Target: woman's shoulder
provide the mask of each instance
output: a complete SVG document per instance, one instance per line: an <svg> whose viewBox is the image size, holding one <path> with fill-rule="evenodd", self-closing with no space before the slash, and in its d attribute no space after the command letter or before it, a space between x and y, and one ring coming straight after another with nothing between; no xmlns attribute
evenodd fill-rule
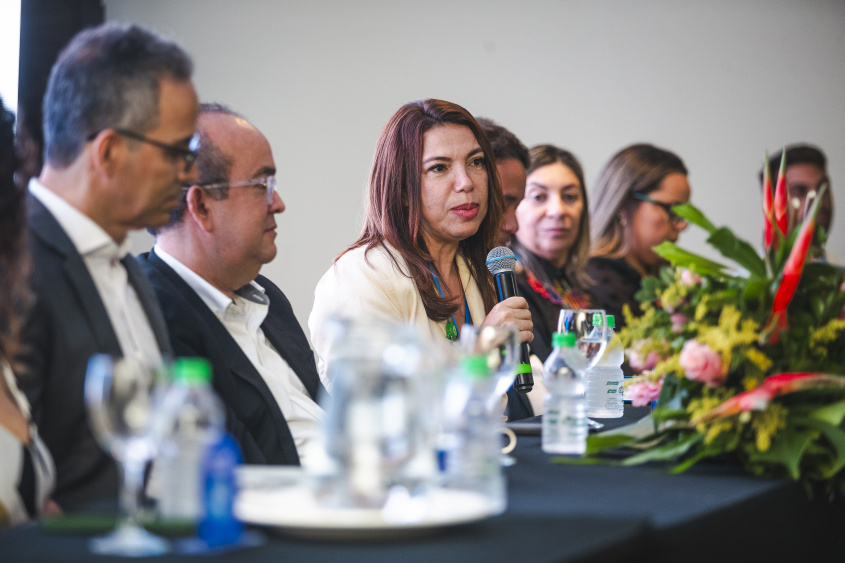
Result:
<svg viewBox="0 0 845 563"><path fill-rule="evenodd" d="M388 245L382 244L370 247L362 246L351 249L338 258L334 264L334 269L343 272L350 272L360 271L365 273L381 275L388 274L398 274L408 278L406 264L400 253Z"/></svg>
<svg viewBox="0 0 845 563"><path fill-rule="evenodd" d="M589 258L586 264L586 272L595 282L600 281L595 278L612 276L613 277L628 280L635 283L639 283L640 276L638 272L631 266L627 262L624 258L613 258L597 256Z"/></svg>

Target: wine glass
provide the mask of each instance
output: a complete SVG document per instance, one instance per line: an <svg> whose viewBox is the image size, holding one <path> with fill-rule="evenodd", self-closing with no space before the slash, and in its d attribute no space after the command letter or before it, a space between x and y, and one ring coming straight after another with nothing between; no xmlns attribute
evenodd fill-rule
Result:
<svg viewBox="0 0 845 563"><path fill-rule="evenodd" d="M565 358L572 368L579 372L582 377L586 379L586 371L596 365L603 355L607 344L607 325L605 311L600 309L563 309L560 313L558 328L558 332L564 333L573 332L576 336L576 345L572 353ZM588 419L590 427L594 429L602 428L604 424Z"/></svg>
<svg viewBox="0 0 845 563"><path fill-rule="evenodd" d="M84 392L90 426L102 448L115 458L121 470L123 481L120 491L120 502L123 515L115 531L106 536L91 539L89 546L94 553L139 557L158 555L168 552L168 545L165 540L149 533L138 525L139 499L146 465L155 455L156 443L152 429L156 385L162 381L157 371L135 358L120 358L98 353L90 358L86 372Z"/></svg>
<svg viewBox="0 0 845 563"><path fill-rule="evenodd" d="M501 419L502 398L515 381L519 350L518 331L513 327L498 327L490 326L479 329L471 325L465 325L461 331L460 347L463 354L484 355L492 377L492 383L486 405L487 411L492 421ZM500 460L502 465L507 467L516 463L516 459L507 454L501 454Z"/></svg>

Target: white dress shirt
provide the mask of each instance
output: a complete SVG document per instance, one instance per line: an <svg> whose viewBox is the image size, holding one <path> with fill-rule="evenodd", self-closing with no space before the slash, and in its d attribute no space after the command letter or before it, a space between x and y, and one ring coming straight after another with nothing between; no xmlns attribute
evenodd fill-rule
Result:
<svg viewBox="0 0 845 563"><path fill-rule="evenodd" d="M324 411L311 397L300 379L265 336L261 326L269 310L269 299L260 285L253 281L237 291L233 300L171 255L156 245L153 251L165 262L194 290L220 321L259 373L269 388L288 424L301 460L307 452L307 445L317 434L319 426L325 415Z"/></svg>
<svg viewBox="0 0 845 563"><path fill-rule="evenodd" d="M127 256L130 243L127 237L120 246L93 220L33 178L29 184L29 191L46 207L66 233L81 256L92 278L102 300L124 356L133 357L152 367L160 366L162 359L156 338L135 290L129 282L127 272L120 260Z"/></svg>

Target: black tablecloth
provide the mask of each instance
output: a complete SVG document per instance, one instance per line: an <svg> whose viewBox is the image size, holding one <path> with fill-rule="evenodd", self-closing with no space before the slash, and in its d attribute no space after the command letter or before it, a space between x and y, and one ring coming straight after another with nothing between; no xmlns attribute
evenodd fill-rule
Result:
<svg viewBox="0 0 845 563"><path fill-rule="evenodd" d="M479 523L442 530L432 535L398 541L336 542L301 540L271 533L266 545L215 557L217 561L339 561L460 562L647 561L845 561L845 503L816 497L812 500L797 482L755 478L730 465L702 464L681 475L668 475L663 466L627 467L564 465L551 462L552 456L542 453L539 436L520 435L513 454L518 463L506 469L509 508L503 515ZM53 534L37 524L0 533L0 561L105 561L116 558L98 557L88 553L85 536ZM196 561L194 557L169 555L156 561ZM644 412L626 408L626 417L635 418Z"/></svg>

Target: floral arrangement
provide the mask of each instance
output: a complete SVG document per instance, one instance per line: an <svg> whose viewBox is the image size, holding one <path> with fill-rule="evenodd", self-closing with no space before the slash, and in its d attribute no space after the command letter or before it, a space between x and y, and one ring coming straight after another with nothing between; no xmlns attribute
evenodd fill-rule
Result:
<svg viewBox="0 0 845 563"><path fill-rule="evenodd" d="M702 459L718 456L738 461L751 473L822 482L845 494L845 362L844 273L838 268L811 259L827 235L816 228L816 214L826 186L821 189L799 223L788 209L783 158L775 190L766 169L764 178L765 252L761 257L752 245L736 237L729 228L715 226L691 204L674 207L679 216L709 232L708 243L732 264L719 263L665 242L654 249L671 264L656 278L646 278L637 297L642 303L643 314L635 319L626 311L627 327L618 334L632 368L638 373L625 389L635 406L657 401L652 413L653 429L646 437L617 433L589 437L587 456L622 446L634 449L620 462L626 465L659 460L673 462L672 471L681 472Z"/></svg>

